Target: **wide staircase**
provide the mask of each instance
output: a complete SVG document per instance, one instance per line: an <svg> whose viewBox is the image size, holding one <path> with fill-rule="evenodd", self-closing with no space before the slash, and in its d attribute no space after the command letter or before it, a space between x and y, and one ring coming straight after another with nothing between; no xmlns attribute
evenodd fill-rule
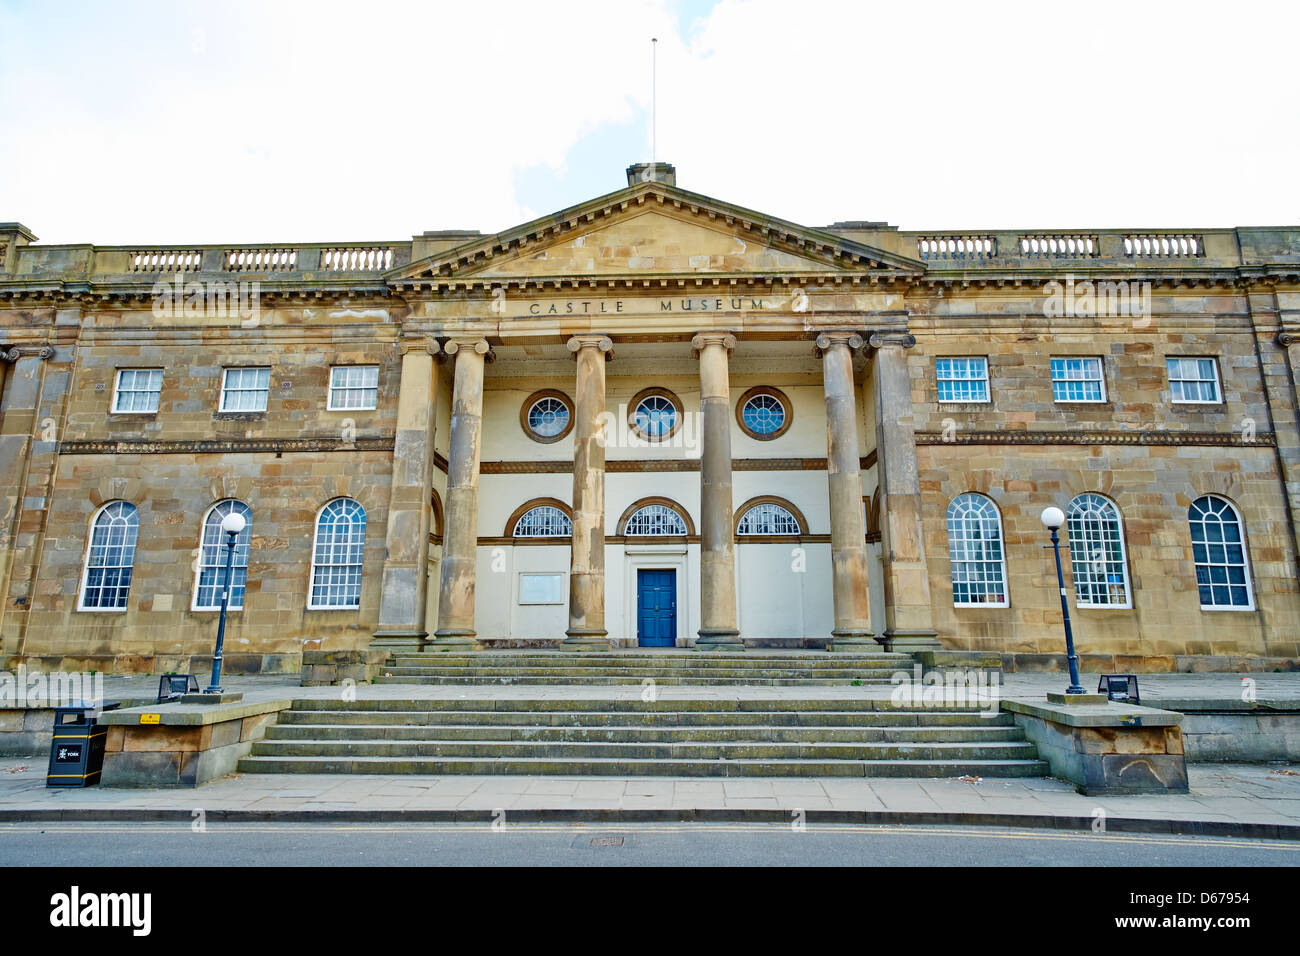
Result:
<svg viewBox="0 0 1300 956"><path fill-rule="evenodd" d="M932 708L893 705L889 697L667 700L564 698L530 699L380 699L347 701L321 698L296 700L238 765L241 773L468 774L731 777L773 776L862 777L1047 776L1048 769L1007 713L982 713L976 706Z"/></svg>
<svg viewBox="0 0 1300 956"><path fill-rule="evenodd" d="M820 652L746 653L617 651L590 653L543 651L492 651L460 654L427 652L394 655L377 683L388 684L614 685L653 682L660 685L783 686L889 684L891 673L912 668L912 657L904 654L844 655Z"/></svg>

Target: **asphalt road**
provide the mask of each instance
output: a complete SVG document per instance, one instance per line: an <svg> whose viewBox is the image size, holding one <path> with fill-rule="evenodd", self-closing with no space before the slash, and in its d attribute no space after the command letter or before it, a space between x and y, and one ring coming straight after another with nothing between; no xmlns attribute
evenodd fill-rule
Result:
<svg viewBox="0 0 1300 956"><path fill-rule="evenodd" d="M448 866L785 866L789 865L884 866L1169 866L1300 867L1300 842L1142 834L1102 834L1059 830L891 825L810 825L798 832L789 825L759 824L507 824L502 830L478 824L215 824L195 833L190 824L122 823L52 824L0 824L0 866L151 866L165 860L168 865L341 866L423 865Z"/></svg>

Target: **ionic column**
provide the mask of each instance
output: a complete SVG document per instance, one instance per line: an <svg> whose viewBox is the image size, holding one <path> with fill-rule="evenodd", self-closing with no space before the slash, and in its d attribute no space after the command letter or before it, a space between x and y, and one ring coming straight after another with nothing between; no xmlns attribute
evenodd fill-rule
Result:
<svg viewBox="0 0 1300 956"><path fill-rule="evenodd" d="M833 583L834 624L829 650L867 653L880 650L871 632L867 558L861 486L857 404L853 366L853 351L863 345L862 336L849 330L819 334L815 347L822 358L828 441L828 481Z"/></svg>
<svg viewBox="0 0 1300 956"><path fill-rule="evenodd" d="M612 340L604 335L576 335L566 342L576 361L571 563L569 582L569 625L561 649L582 651L610 650L604 618L605 596L605 456L603 426L605 407L605 362L612 354Z"/></svg>
<svg viewBox="0 0 1300 956"><path fill-rule="evenodd" d="M437 628L432 646L439 650L454 648L477 648L475 625L475 585L477 553L478 494L484 366L490 355L488 343L484 338L473 336L454 336L443 345L444 353L454 356L453 389L447 490L445 498L444 551L440 567L440 589Z"/></svg>
<svg viewBox="0 0 1300 956"><path fill-rule="evenodd" d="M695 646L697 650L739 651L744 649L738 630L735 586L730 404L728 359L736 344L735 336L724 332L704 332L695 336L691 344L700 364L702 423L701 494L701 626Z"/></svg>
<svg viewBox="0 0 1300 956"><path fill-rule="evenodd" d="M402 361L391 487L386 536L386 548L378 626L370 646L419 649L426 637L425 613L435 431L438 344L434 340L421 338L401 342Z"/></svg>
<svg viewBox="0 0 1300 956"><path fill-rule="evenodd" d="M880 512L887 645L891 651L910 651L941 648L933 625L928 572L921 519L921 498L912 411L911 387L906 350L916 345L916 338L909 333L881 332L871 334L873 388L876 406L878 495L884 494Z"/></svg>

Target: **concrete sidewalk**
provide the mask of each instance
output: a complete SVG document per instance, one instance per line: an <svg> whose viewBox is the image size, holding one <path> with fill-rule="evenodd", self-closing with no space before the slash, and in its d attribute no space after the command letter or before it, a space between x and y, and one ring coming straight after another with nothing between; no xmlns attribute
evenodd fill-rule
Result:
<svg viewBox="0 0 1300 956"><path fill-rule="evenodd" d="M1300 840L1300 768L1262 765L1189 766L1191 793L1175 796L1086 797L1056 779L746 779L463 776L233 775L195 789L124 790L95 787L76 790L47 790L42 760L0 760L0 824L31 821L168 820L189 824L201 809L206 821L285 822L388 822L589 820L595 822L671 820L948 824L1076 829L1179 833Z"/></svg>

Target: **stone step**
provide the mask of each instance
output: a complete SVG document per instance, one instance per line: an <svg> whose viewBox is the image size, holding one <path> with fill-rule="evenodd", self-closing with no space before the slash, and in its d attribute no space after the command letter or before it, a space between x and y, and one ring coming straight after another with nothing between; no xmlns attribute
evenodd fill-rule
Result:
<svg viewBox="0 0 1300 956"><path fill-rule="evenodd" d="M561 653L541 654L506 654L493 652L474 655L434 654L430 653L392 655L388 664L399 667L426 666L479 668L540 666L566 668L647 666L663 669L738 669L788 668L826 670L863 668L893 670L913 665L908 655L828 655L816 657L699 653L667 655L611 653L590 655Z"/></svg>
<svg viewBox="0 0 1300 956"><path fill-rule="evenodd" d="M908 744L818 743L701 743L695 742L633 743L508 740L360 740L331 738L318 740L259 740L252 745L252 756L276 756L426 758L465 758L540 759L579 762L590 759L763 760L962 760L1034 759L1038 752L1029 742L933 742Z"/></svg>
<svg viewBox="0 0 1300 956"><path fill-rule="evenodd" d="M807 727L892 728L923 727L929 728L1014 727L1014 718L1007 712L988 716L980 712L878 710L834 711L786 711L774 712L723 710L715 711L609 711L429 710L295 709L279 714L279 726L299 725L344 727L365 726L406 727L414 726L539 727L611 727L682 728L707 727L781 727L795 729Z"/></svg>
<svg viewBox="0 0 1300 956"><path fill-rule="evenodd" d="M547 712L582 713L630 713L641 714L698 712L721 713L768 713L773 714L881 712L893 715L909 713L939 714L944 713L979 715L988 705L978 702L962 705L948 704L933 708L898 707L891 699L870 697L746 698L726 699L706 698L642 700L638 695L622 698L471 698L465 697L343 700L338 697L315 697L294 699L291 703L292 711L433 713L438 711L521 713L532 715Z"/></svg>
<svg viewBox="0 0 1300 956"><path fill-rule="evenodd" d="M757 742L810 744L819 743L888 743L911 744L931 742L1023 742L1023 733L1015 726L925 727L739 726L630 726L626 724L592 727L459 724L349 724L291 723L268 726L264 739L280 741L329 739L402 741L453 740L646 743L712 743Z"/></svg>
<svg viewBox="0 0 1300 956"><path fill-rule="evenodd" d="M375 684L458 685L579 685L601 686L634 685L650 680L661 686L866 686L890 684L887 677L848 678L798 677L767 678L755 677L722 677L710 676L688 677L657 674L645 676L587 676L567 675L545 676L497 676L485 673L471 676L383 676L376 678Z"/></svg>
<svg viewBox="0 0 1300 956"><path fill-rule="evenodd" d="M650 665L603 667L514 666L471 667L425 665L417 666L392 666L385 667L385 676L486 676L547 677L570 676L582 678L612 676L639 678L699 677L713 679L740 678L787 678L832 679L862 677L888 681L893 673L887 669L863 668L843 668L803 669L794 667L734 668L692 668L684 667L660 668Z"/></svg>
<svg viewBox="0 0 1300 956"><path fill-rule="evenodd" d="M249 756L239 761L238 770L245 773L294 773L466 775L489 774L529 776L546 775L724 777L886 777L941 778L962 776L1001 777L1040 777L1049 775L1046 762L1034 759L984 760L686 760L664 759L639 760L613 759L556 760L511 758L399 759L384 757L277 757Z"/></svg>

